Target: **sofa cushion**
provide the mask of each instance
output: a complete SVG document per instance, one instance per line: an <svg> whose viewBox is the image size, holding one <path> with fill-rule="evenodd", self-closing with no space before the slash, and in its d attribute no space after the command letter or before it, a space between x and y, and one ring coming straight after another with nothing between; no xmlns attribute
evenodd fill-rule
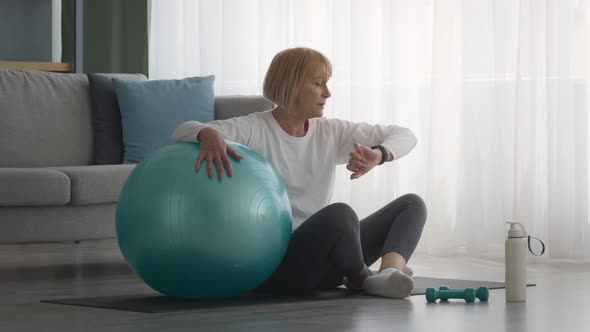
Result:
<svg viewBox="0 0 590 332"><path fill-rule="evenodd" d="M44 167L74 165L89 165L94 163L92 117L88 80L86 74L70 74L35 71L9 70L0 70L0 142L0 167ZM128 78L132 77L145 78L142 74L113 74L113 77Z"/></svg>
<svg viewBox="0 0 590 332"><path fill-rule="evenodd" d="M64 205L70 202L71 186L70 178L65 174L57 170L49 168L0 168L0 206L45 206Z"/></svg>
<svg viewBox="0 0 590 332"><path fill-rule="evenodd" d="M87 74L89 83L92 109L92 113L94 136L94 163L97 165L122 164L124 150L122 132L121 116L117 99L112 83L111 75L107 74ZM116 77L131 80L145 80L146 78L140 75L125 75L120 74Z"/></svg>
<svg viewBox="0 0 590 332"><path fill-rule="evenodd" d="M9 70L0 70L0 141L0 167L38 167L62 165L86 165L92 163L92 141L91 114L86 75L67 74L31 71Z"/></svg>
<svg viewBox="0 0 590 332"><path fill-rule="evenodd" d="M135 165L96 165L92 166L83 166L61 167L55 168L66 174L71 180L71 192L70 205L83 205L113 203L118 202L119 195L123 185L129 175L135 167Z"/></svg>
<svg viewBox="0 0 590 332"><path fill-rule="evenodd" d="M114 78L113 83L117 96L121 112L124 147L124 163L138 163L156 149L173 143L171 136L175 128L184 121L195 120L202 122L207 122L214 119L214 94L213 89L214 75L204 77L195 77L178 80L155 80L142 82L122 80Z"/></svg>

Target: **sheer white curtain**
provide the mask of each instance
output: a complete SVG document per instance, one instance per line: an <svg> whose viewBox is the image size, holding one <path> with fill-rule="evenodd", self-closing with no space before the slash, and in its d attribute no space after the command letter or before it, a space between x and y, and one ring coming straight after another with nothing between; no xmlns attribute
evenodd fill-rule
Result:
<svg viewBox="0 0 590 332"><path fill-rule="evenodd" d="M590 103L589 80L590 8L587 0L487 0L471 1L449 0L199 0L175 1L152 0L150 42L150 77L156 79L216 74L215 94L260 94L265 72L274 54L287 47L304 46L320 50L333 61L334 73L331 82L332 97L326 110L326 116L375 123L392 123L412 128L420 142L411 154L398 161L379 168L363 178L351 182L345 169L339 168L334 200L348 202L364 217L403 193L414 192L424 197L429 209L428 221L418 251L436 255L465 254L483 257L502 257L507 220L521 221L530 233L546 241L549 258L590 259L589 179L590 123L588 108Z"/></svg>

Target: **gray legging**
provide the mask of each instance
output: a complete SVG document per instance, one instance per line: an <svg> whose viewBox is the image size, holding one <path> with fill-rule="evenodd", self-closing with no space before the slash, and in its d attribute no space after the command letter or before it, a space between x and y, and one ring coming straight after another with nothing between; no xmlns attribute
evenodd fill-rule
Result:
<svg viewBox="0 0 590 332"><path fill-rule="evenodd" d="M363 268L363 263L370 266L386 253L395 252L402 256L408 261L419 241L427 216L426 206L421 198L414 194L407 194L394 200L376 212L359 222L358 217L351 207L343 203L335 203L327 206L310 217L293 232L286 255L277 269L263 284L256 289L257 292L290 293L306 293L318 289L329 289L342 285L343 276L360 272Z"/></svg>

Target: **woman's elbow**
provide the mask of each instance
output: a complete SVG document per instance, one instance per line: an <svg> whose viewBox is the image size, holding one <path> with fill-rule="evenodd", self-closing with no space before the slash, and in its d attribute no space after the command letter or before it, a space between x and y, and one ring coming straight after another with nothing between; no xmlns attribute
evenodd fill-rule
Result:
<svg viewBox="0 0 590 332"><path fill-rule="evenodd" d="M171 138L174 142L185 141L191 141L192 135L190 134L194 131L190 129L190 121L188 121L180 124L176 127L171 136Z"/></svg>
<svg viewBox="0 0 590 332"><path fill-rule="evenodd" d="M409 140L411 147L412 145L412 149L417 145L418 141L417 137L410 129L406 128L407 138L408 136L408 142Z"/></svg>

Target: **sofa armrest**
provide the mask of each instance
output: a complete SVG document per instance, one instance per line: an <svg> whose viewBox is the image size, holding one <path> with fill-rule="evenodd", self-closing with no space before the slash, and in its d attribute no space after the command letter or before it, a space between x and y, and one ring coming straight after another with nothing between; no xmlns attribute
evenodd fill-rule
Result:
<svg viewBox="0 0 590 332"><path fill-rule="evenodd" d="M220 120L247 115L251 113L269 110L273 108L274 104L262 96L256 95L232 95L228 96L217 96L215 99L215 119Z"/></svg>

